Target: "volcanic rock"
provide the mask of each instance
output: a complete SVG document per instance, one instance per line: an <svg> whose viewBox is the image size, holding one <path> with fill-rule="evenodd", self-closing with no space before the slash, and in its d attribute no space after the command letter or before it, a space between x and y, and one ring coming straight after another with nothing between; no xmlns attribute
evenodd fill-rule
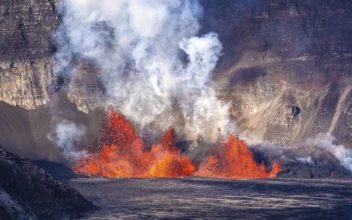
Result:
<svg viewBox="0 0 352 220"><path fill-rule="evenodd" d="M21 1L5 0L0 0L0 100L29 109L34 109L46 103L51 95L56 83L57 78L53 73L52 69L51 56L55 50L53 35L59 24L59 19L56 12L56 0L25 0Z"/></svg>
<svg viewBox="0 0 352 220"><path fill-rule="evenodd" d="M205 9L203 22L204 26L204 32L211 30L219 33L220 40L224 45L224 53L215 75L218 94L222 99L231 102L232 106L231 115L237 119L237 124L242 132L241 137L256 134L256 138L280 145L289 146L297 144L308 138L313 138L320 133L330 133L335 136L346 146L352 146L351 117L350 113L352 92L351 87L351 62L352 42L348 36L352 34L352 21L349 17L352 12L352 5L350 1L342 0L335 1L327 0L288 1L284 0L248 1L224 1L220 3L214 0L202 1Z"/></svg>
<svg viewBox="0 0 352 220"><path fill-rule="evenodd" d="M308 179L331 178L351 178L351 173L343 167L340 165L331 166L331 164L321 165L310 165L302 163L292 163L290 164L286 164L283 166L283 170L277 174L277 177L282 178L291 178Z"/></svg>
<svg viewBox="0 0 352 220"><path fill-rule="evenodd" d="M19 157L0 148L0 215L1 219L70 219L80 217L86 212L92 211L97 209L97 207L80 195L76 190L53 179L53 177L24 158Z"/></svg>

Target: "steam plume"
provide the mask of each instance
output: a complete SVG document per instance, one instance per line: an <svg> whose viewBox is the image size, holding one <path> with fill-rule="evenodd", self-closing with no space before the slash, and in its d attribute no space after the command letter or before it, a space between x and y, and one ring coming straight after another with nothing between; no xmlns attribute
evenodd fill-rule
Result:
<svg viewBox="0 0 352 220"><path fill-rule="evenodd" d="M178 104L182 112L182 116L185 122L180 129L176 127L177 131L189 138L195 139L201 136L209 141L213 140L217 137L219 128L224 132L230 131L228 113L228 105L222 103L217 99L211 84L212 72L216 65L222 50L222 45L216 33L210 33L203 36L196 36L200 28L198 20L202 15L202 9L198 2L193 0L156 0L152 1L136 0L66 0L62 2L60 11L63 16L63 22L56 36L60 48L56 57L57 64L56 71L62 74L74 58L86 59L97 65L101 71L101 79L106 89L106 94L102 98L105 106L116 105L123 114L143 128L156 121L161 115L169 120L157 121L159 128L164 130L178 120L171 115L173 103Z"/></svg>
<svg viewBox="0 0 352 220"><path fill-rule="evenodd" d="M71 161L72 160L76 160L81 158L85 156L85 152L82 151L78 152L75 150L75 146L76 142L82 139L86 132L86 127L83 125L76 125L73 121L63 120L56 125L56 129L53 134L48 135L48 139L52 141L54 143L60 148L61 154L64 158Z"/></svg>
<svg viewBox="0 0 352 220"><path fill-rule="evenodd" d="M320 135L320 137L312 141L314 143L318 146L326 150L331 153L338 159L342 166L351 171L352 171L352 151L344 146L342 145L337 143L337 139L333 136L329 135Z"/></svg>

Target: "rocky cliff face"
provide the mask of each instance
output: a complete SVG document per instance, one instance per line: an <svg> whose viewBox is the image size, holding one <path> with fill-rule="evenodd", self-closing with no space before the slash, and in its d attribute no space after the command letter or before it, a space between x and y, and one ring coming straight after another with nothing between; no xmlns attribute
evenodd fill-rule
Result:
<svg viewBox="0 0 352 220"><path fill-rule="evenodd" d="M214 75L218 96L232 104L231 115L235 118L243 136L254 142L266 140L279 145L294 145L305 139L314 137L319 133L331 133L346 145L352 144L352 78L352 68L350 64L352 60L352 17L352 3L347 0L268 0L264 1L254 0L249 1L239 0L224 1L210 0L202 0L201 3L204 7L204 15L202 32L216 31L224 45L224 54ZM28 109L35 109L49 101L59 85L57 77L52 70L52 56L55 51L52 37L59 23L59 19L55 11L55 2L50 0L20 1L12 1L0 0L0 78L1 82L0 100ZM99 71L86 64L82 64L73 75L68 86L68 98L81 110L87 112L93 110L99 105L98 98L103 92L99 86L97 75Z"/></svg>
<svg viewBox="0 0 352 220"><path fill-rule="evenodd" d="M349 38L352 34L352 21L350 16L352 12L352 4L348 1L317 1L313 0L307 1L289 0L291 1L270 0L268 1L230 1L220 4L214 1L207 1L205 12L206 16L205 28L218 32L225 48L224 56L215 76L217 81L217 90L223 99L232 102L232 115L236 118L244 136L256 136L248 139L266 140L281 145L291 145L296 144L307 138L315 137L319 133L330 133L336 136L347 145L351 143L351 84L352 68L350 64L352 60L352 43Z"/></svg>
<svg viewBox="0 0 352 220"><path fill-rule="evenodd" d="M51 61L51 57L55 49L53 42L53 36L59 23L59 19L56 12L55 0L28 0L22 1L4 0L0 0L0 100L4 101L12 105L17 105L27 109L34 109L48 102L55 85L57 77L53 74Z"/></svg>
<svg viewBox="0 0 352 220"><path fill-rule="evenodd" d="M55 48L53 42L53 35L59 23L59 19L56 12L56 0L1 0L0 3L0 55L1 61L33 60L50 57Z"/></svg>
<svg viewBox="0 0 352 220"><path fill-rule="evenodd" d="M1 84L0 95L0 100L1 100L15 106L19 106L28 109L34 109L47 103L55 90L56 77L52 70L52 65L49 59L34 60L36 61L30 60L2 61L0 68L0 80Z"/></svg>

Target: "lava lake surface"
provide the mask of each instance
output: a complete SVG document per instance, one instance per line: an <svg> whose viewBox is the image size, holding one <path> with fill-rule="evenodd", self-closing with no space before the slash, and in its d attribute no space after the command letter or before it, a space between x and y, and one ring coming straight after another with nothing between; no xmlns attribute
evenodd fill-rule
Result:
<svg viewBox="0 0 352 220"><path fill-rule="evenodd" d="M90 213L82 219L252 219L352 219L352 180L324 179L315 180L281 179L250 180L246 179L213 179L188 177L190 178L160 179L119 179L97 178L79 178L64 181L74 187L83 195L102 208L98 211Z"/></svg>

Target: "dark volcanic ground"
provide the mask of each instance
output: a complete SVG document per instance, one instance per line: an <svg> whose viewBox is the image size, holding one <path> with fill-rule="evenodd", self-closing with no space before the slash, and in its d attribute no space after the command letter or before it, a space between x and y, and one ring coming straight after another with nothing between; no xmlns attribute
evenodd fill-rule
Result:
<svg viewBox="0 0 352 220"><path fill-rule="evenodd" d="M55 179L50 175L26 159L15 155L4 150L0 146L0 220L31 220L74 219L80 216L85 212L98 209L94 205L83 197L74 189L63 184Z"/></svg>
<svg viewBox="0 0 352 220"><path fill-rule="evenodd" d="M196 178L174 179L115 179L93 178L80 178L66 181L68 184L74 187L87 198L103 208L82 219L214 219L352 219L352 181L331 179L317 180L295 180L281 179L259 180L225 180Z"/></svg>

